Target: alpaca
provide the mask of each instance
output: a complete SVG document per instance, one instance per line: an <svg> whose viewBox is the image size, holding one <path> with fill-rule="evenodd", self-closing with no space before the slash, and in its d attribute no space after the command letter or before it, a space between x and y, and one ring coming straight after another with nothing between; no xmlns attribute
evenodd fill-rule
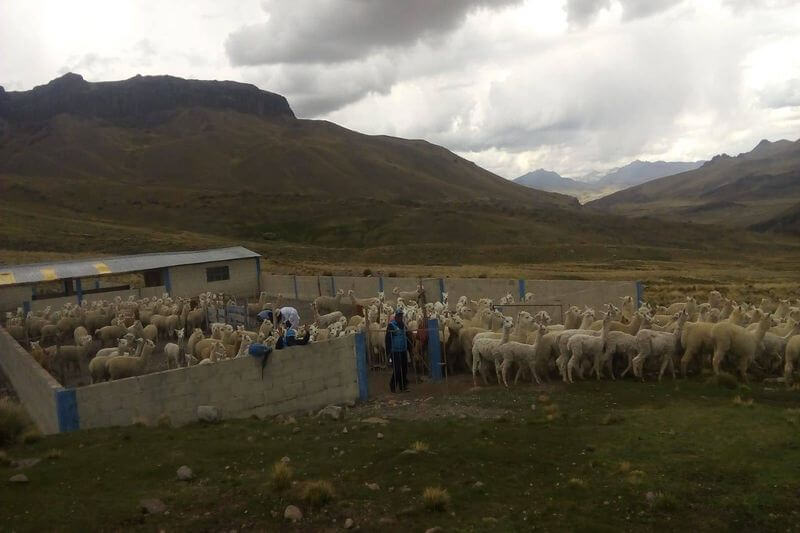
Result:
<svg viewBox="0 0 800 533"><path fill-rule="evenodd" d="M718 375L720 371L720 365L727 354L733 355L743 382L748 382L747 373L748 364L754 359L766 333L772 322L771 315L761 313L758 330L754 333L749 332L743 327L725 321L714 325L711 332L714 351L712 362L714 373Z"/></svg>
<svg viewBox="0 0 800 533"><path fill-rule="evenodd" d="M638 352L632 361L633 373L644 381L644 366L646 359L656 360L660 358L659 382L661 380L667 367L670 367L674 380L676 375L674 364L675 357L680 354L681 346L682 331L688 317L686 310L679 312L675 332L662 332L646 329L640 330L635 337Z"/></svg>
<svg viewBox="0 0 800 533"><path fill-rule="evenodd" d="M604 317L599 336L591 334L575 334L569 340L567 346L567 351L571 354L566 364L566 369L565 382L574 383L573 378L573 370L579 367L582 357L592 357L599 378L599 365L604 351L612 315L608 312Z"/></svg>
<svg viewBox="0 0 800 533"><path fill-rule="evenodd" d="M502 325L503 334L501 339L486 338L480 339L476 339L472 347L472 366L473 384L477 387L476 374L479 368L485 384L489 384L487 383L483 361L494 363L498 385L501 381L501 374L500 361L495 358L495 347L501 344L508 342L511 330L513 326L513 320L509 317L505 317Z"/></svg>

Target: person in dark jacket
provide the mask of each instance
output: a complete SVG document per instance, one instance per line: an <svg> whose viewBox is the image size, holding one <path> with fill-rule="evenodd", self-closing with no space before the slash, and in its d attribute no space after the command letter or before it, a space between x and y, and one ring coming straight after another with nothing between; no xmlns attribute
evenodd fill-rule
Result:
<svg viewBox="0 0 800 533"><path fill-rule="evenodd" d="M411 346L412 340L403 319L404 318L402 309L398 309L393 320L391 320L387 326L385 341L387 349L391 352L390 361L392 365L393 373L390 382L390 388L391 392L401 391L408 392L407 372L408 362L408 350Z"/></svg>

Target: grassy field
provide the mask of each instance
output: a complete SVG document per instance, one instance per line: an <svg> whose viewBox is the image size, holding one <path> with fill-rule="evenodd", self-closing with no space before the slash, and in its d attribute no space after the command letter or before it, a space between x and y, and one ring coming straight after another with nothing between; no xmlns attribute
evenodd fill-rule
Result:
<svg viewBox="0 0 800 533"><path fill-rule="evenodd" d="M0 524L13 531L128 529L228 530L232 529L336 531L351 517L362 531L420 531L439 525L446 531L513 531L517 530L638 531L789 531L798 529L797 497L800 490L800 397L797 392L762 388L729 390L701 379L662 383L582 382L572 386L521 386L508 391L491 387L444 395L445 386L436 386L436 394L381 398L350 410L341 422L298 416L296 425L250 419L207 425L114 428L54 436L5 450L11 459L42 458L42 462L23 470L31 481L24 485L0 483ZM329 503L312 505L302 497L308 482L329 481L335 494ZM281 491L270 480L271 465L289 456L295 484ZM421 496L426 487L445 488L451 498L442 511L427 509ZM142 498L160 498L169 513L145 515L138 508ZM283 520L284 507L297 504L305 516L294 526ZM192 468L196 478L187 482L176 481L176 468L185 464ZM389 419L387 426L376 426L361 421L375 415ZM428 445L427 451L404 453L416 440ZM0 473L6 480L17 471L2 465ZM743 405L735 397L753 398L751 405Z"/></svg>

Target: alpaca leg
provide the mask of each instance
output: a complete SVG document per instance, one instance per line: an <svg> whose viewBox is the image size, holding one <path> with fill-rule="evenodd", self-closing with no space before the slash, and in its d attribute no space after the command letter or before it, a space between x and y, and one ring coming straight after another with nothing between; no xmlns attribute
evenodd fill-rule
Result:
<svg viewBox="0 0 800 533"><path fill-rule="evenodd" d="M507 377L509 369L510 361L506 359L504 359L500 366L501 366L501 368L502 380L505 387L508 388L508 382Z"/></svg>
<svg viewBox="0 0 800 533"><path fill-rule="evenodd" d="M529 364L532 375L537 384L541 384L542 382L538 375L536 371L536 366L535 361L531 361Z"/></svg>
<svg viewBox="0 0 800 533"><path fill-rule="evenodd" d="M747 357L741 357L739 364L739 370L741 378L744 383L748 383L749 382L747 374L748 362L749 361Z"/></svg>
<svg viewBox="0 0 800 533"><path fill-rule="evenodd" d="M687 373L688 366L694 357L694 351L691 347L687 347L681 359L680 366L681 364L681 373L684 378L686 377Z"/></svg>
<svg viewBox="0 0 800 533"><path fill-rule="evenodd" d="M669 365L671 372L673 380L673 382L676 378L676 371L675 367L674 360L671 356L669 359Z"/></svg>
<svg viewBox="0 0 800 533"><path fill-rule="evenodd" d="M720 371L720 366L725 354L724 350L720 348L715 348L715 349L712 361L713 370L715 375L719 375Z"/></svg>
<svg viewBox="0 0 800 533"><path fill-rule="evenodd" d="M627 360L627 365L625 369L621 374L621 378L624 378L628 372L633 370L632 367L632 363L633 357L629 354L628 353Z"/></svg>
<svg viewBox="0 0 800 533"><path fill-rule="evenodd" d="M663 357L659 373L658 381L660 382L662 379L664 373L671 360L671 359L668 355L663 356Z"/></svg>
<svg viewBox="0 0 800 533"><path fill-rule="evenodd" d="M570 358L567 363L567 378L569 383L574 383L573 378L573 369L575 368L576 358L574 353Z"/></svg>
<svg viewBox="0 0 800 533"><path fill-rule="evenodd" d="M594 371L596 376L596 380L598 381L601 379L601 375L600 366L601 368L600 359L600 354L595 354L594 357Z"/></svg>
<svg viewBox="0 0 800 533"><path fill-rule="evenodd" d="M476 374L478 370L479 365L479 361L478 358L473 357L472 360L472 369L473 383L474 387L477 387Z"/></svg>
<svg viewBox="0 0 800 533"><path fill-rule="evenodd" d="M610 375L611 379L615 381L615 377L613 369L613 357L609 357L606 363L608 368L608 371Z"/></svg>

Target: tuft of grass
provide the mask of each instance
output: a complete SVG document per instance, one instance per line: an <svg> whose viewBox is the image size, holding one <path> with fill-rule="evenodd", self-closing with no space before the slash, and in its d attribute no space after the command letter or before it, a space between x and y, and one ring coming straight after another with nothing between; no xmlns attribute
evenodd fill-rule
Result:
<svg viewBox="0 0 800 533"><path fill-rule="evenodd" d="M612 425L621 423L625 418L618 414L612 412L605 415L601 420L601 425Z"/></svg>
<svg viewBox="0 0 800 533"><path fill-rule="evenodd" d="M653 509L658 511L671 513L679 509L680 506L678 500L673 496L669 494L659 494L653 504Z"/></svg>
<svg viewBox="0 0 800 533"><path fill-rule="evenodd" d="M546 394L540 394L539 396L538 394L537 401L540 403L547 403L550 401L550 397Z"/></svg>
<svg viewBox="0 0 800 533"><path fill-rule="evenodd" d="M172 425L170 417L165 413L161 413L163 414L159 415L156 421L156 425L159 427L171 427Z"/></svg>
<svg viewBox="0 0 800 533"><path fill-rule="evenodd" d="M626 478L626 481L631 484L638 485L644 480L645 474L642 470L631 470Z"/></svg>
<svg viewBox="0 0 800 533"><path fill-rule="evenodd" d="M7 398L4 398L0 400L0 446L5 446L13 444L17 442L31 425L29 417L21 405Z"/></svg>
<svg viewBox="0 0 800 533"><path fill-rule="evenodd" d="M422 453L430 451L429 450L429 445L426 443L422 441L416 441L411 444L410 449L418 453Z"/></svg>
<svg viewBox="0 0 800 533"><path fill-rule="evenodd" d="M293 477L293 469L286 463L282 461L278 461L273 465L270 476L270 482L273 489L277 491L282 491L287 489L291 486L291 482Z"/></svg>
<svg viewBox="0 0 800 533"><path fill-rule="evenodd" d="M51 460L60 459L63 455L62 451L54 448L49 450L44 454L44 458L48 460Z"/></svg>
<svg viewBox="0 0 800 533"><path fill-rule="evenodd" d="M568 484L569 486L577 488L586 488L587 486L587 482L582 479L573 477L569 479Z"/></svg>
<svg viewBox="0 0 800 533"><path fill-rule="evenodd" d="M425 487L422 496L424 508L430 511L442 512L446 510L451 500L450 496L447 490L440 487Z"/></svg>
<svg viewBox="0 0 800 533"><path fill-rule="evenodd" d="M754 406L754 400L751 398L745 400L740 396L738 395L733 398L733 404L737 406L752 407Z"/></svg>
<svg viewBox="0 0 800 533"><path fill-rule="evenodd" d="M4 467L9 466L10 466L12 461L4 450L0 450L0 466Z"/></svg>
<svg viewBox="0 0 800 533"><path fill-rule="evenodd" d="M333 486L329 481L322 480L306 482L303 486L301 496L306 503L312 507L322 507L331 502L335 499L335 492Z"/></svg>
<svg viewBox="0 0 800 533"><path fill-rule="evenodd" d="M632 468L632 464L628 461L624 461L620 463L619 467L619 471L624 474L630 472Z"/></svg>

